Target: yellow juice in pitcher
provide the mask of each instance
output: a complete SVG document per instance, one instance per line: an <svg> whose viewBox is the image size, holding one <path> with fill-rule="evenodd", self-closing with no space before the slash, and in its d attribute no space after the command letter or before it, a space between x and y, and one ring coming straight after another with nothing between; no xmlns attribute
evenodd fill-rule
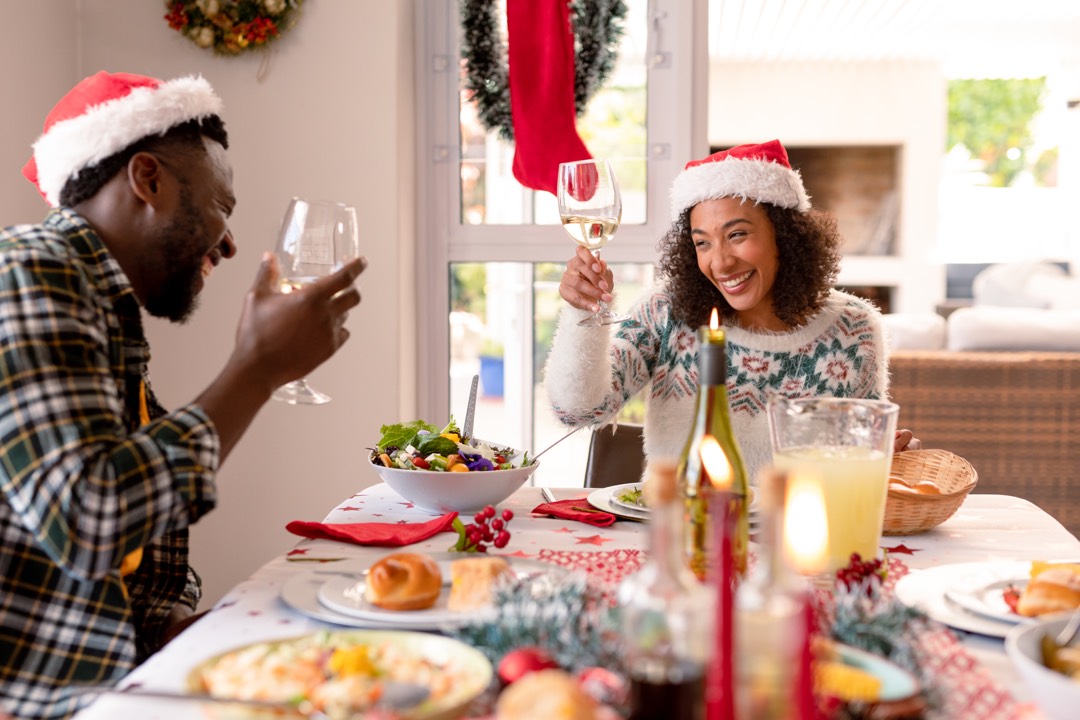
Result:
<svg viewBox="0 0 1080 720"><path fill-rule="evenodd" d="M800 469L813 474L820 479L826 512L829 537L829 557L826 571L831 572L848 565L852 553L859 553L862 558L871 559L877 556L883 523L888 484L888 458L884 452L872 448L849 446L788 447L774 454L774 464L778 469L790 472Z"/></svg>

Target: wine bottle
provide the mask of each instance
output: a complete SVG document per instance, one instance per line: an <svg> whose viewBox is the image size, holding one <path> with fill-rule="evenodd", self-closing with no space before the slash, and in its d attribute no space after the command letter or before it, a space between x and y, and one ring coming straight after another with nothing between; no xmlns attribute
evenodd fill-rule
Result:
<svg viewBox="0 0 1080 720"><path fill-rule="evenodd" d="M703 720L705 716L705 673L708 661L712 608L715 602L712 590L697 581L682 562L682 504L676 491L676 463L670 460L650 460L646 471L645 496L650 512L648 560L640 571L628 577L619 588L618 597L622 618L623 646L630 682L630 720Z"/></svg>
<svg viewBox="0 0 1080 720"><path fill-rule="evenodd" d="M684 561L698 579L705 582L709 562L715 553L710 550L712 533L709 523L708 503L716 482L726 486L735 527L732 548L735 568L740 577L746 574L749 537L748 512L749 487L742 455L732 432L726 386L727 370L724 329L718 327L717 316L714 308L711 327L701 327L698 354L698 386L694 422L679 461L677 472L680 493L684 499L686 532L684 554ZM730 472L728 477L710 477L703 467L700 453L701 441L706 436L714 437L724 452Z"/></svg>
<svg viewBox="0 0 1080 720"><path fill-rule="evenodd" d="M739 631L735 638L736 716L758 720L791 720L810 716L807 710L812 704L808 684L801 676L808 654L809 632L808 614L809 588L804 578L792 568L785 557L784 522L787 475L772 469L765 469L758 478L761 531L757 537L759 548L754 566L737 589L735 599L735 622Z"/></svg>

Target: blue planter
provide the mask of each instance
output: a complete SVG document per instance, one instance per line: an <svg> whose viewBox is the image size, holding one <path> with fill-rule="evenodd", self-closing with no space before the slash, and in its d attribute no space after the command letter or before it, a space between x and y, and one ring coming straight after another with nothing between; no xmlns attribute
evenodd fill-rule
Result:
<svg viewBox="0 0 1080 720"><path fill-rule="evenodd" d="M504 359L501 357L480 355L480 379L482 387L482 395L489 397L503 397L504 391Z"/></svg>

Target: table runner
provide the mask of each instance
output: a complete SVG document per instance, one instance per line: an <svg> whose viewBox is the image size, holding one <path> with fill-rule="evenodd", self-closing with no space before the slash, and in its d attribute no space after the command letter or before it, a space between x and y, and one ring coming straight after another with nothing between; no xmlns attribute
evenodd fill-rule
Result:
<svg viewBox="0 0 1080 720"><path fill-rule="evenodd" d="M938 706L927 713L927 718L978 718L982 720L1014 720L1020 717L1037 720L1039 714L1028 706L1019 705L1008 690L1000 685L973 655L966 650L952 630L937 621L928 620L928 630L919 634L914 643L918 653L925 663L922 669L925 676L934 678L938 694ZM536 558L566 569L586 572L590 580L610 591L627 576L640 569L648 556L644 551L626 549L606 551L579 551L542 549ZM882 587L887 597L895 597L895 583L911 571L900 558L890 556L887 561L888 572ZM819 596L819 603L829 608L831 595L823 591Z"/></svg>

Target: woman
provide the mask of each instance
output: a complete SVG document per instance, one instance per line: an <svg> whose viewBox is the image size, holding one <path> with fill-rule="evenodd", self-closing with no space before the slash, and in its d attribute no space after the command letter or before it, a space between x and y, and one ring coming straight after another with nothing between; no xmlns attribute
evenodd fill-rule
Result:
<svg viewBox="0 0 1080 720"><path fill-rule="evenodd" d="M602 262L580 247L561 278L560 293L569 305L562 313L547 365L547 390L556 414L565 425L599 424L611 420L631 397L648 386L644 447L648 457L678 457L691 427L697 382L697 328L708 323L712 307L718 308L727 335L728 391L733 427L751 478L772 459L765 408L772 392L789 397L827 396L881 399L888 397L887 361L880 315L870 303L833 289L841 255L841 242L834 219L812 209L799 173L791 168L785 148L776 140L762 144L739 146L687 164L671 189L672 227L660 243L660 285L645 294L631 310L631 319L610 336L607 330L576 324L602 300L611 302L612 274ZM915 448L918 443L907 430L897 432L896 449Z"/></svg>

